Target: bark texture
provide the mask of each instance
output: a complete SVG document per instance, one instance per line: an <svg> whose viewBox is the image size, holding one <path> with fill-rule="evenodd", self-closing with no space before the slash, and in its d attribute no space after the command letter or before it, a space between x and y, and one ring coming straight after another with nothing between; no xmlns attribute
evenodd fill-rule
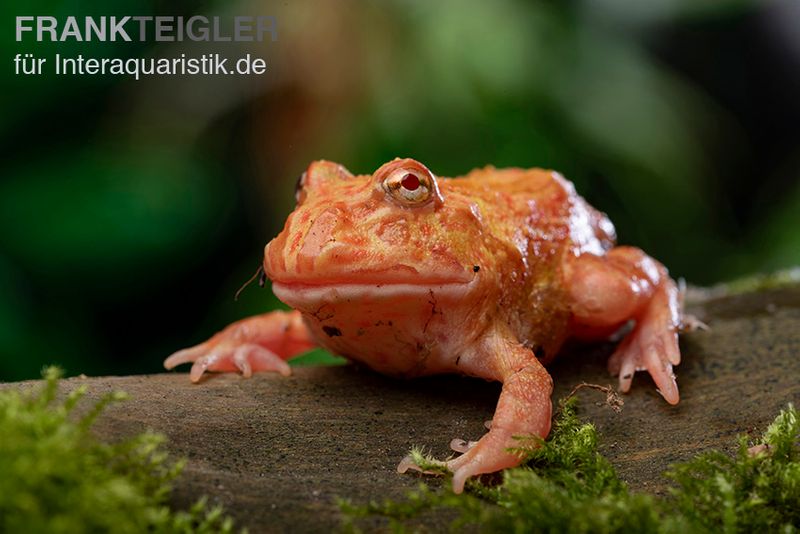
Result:
<svg viewBox="0 0 800 534"><path fill-rule="evenodd" d="M499 385L455 376L405 381L393 380L353 366L326 368L298 368L290 378L262 374L248 380L232 375L215 375L193 386L185 374L65 379L64 390L86 383L93 399L110 390L125 390L132 400L111 407L99 420L95 430L102 439L113 440L149 429L167 434L171 451L189 460L174 494L175 505L186 506L205 493L251 532L330 530L339 524L336 496L359 501L399 497L420 482L417 475L396 475L395 466L413 445L423 445L441 458L450 454L448 444L452 438L477 439L484 431L484 421L491 418L500 390ZM648 375L638 372L621 414L606 407L601 392L581 390L581 416L595 423L602 437L601 448L633 489L661 493L667 489L660 475L670 463L683 460L711 447L730 451L738 433L759 433L789 401L800 405L800 287L794 286L730 296L704 297L689 308L712 329L682 335L683 363L676 369L682 402L674 408L661 399ZM571 347L550 367L556 386L555 401L568 393L577 383L616 384L605 369L612 345L600 346ZM423 520L436 531L445 525L446 518L433 515Z"/></svg>

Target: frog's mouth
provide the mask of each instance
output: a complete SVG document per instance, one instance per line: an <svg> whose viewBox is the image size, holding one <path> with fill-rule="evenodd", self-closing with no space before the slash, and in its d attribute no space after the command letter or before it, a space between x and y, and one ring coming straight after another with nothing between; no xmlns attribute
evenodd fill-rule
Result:
<svg viewBox="0 0 800 534"><path fill-rule="evenodd" d="M470 281L439 281L425 282L421 281L381 282L327 281L323 283L310 283L272 281L273 292L281 301L295 308L300 308L321 303L352 302L382 300L387 301L406 298L429 298L432 294L437 298L460 300L468 296L477 285L478 277L474 276Z"/></svg>

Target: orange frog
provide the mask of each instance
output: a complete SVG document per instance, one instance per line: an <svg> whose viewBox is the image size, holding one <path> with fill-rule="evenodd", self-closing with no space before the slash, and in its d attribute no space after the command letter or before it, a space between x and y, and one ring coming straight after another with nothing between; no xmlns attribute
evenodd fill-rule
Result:
<svg viewBox="0 0 800 534"><path fill-rule="evenodd" d="M298 182L296 209L289 216L281 233L264 248L263 272L272 280L272 290L293 312L275 311L235 322L204 343L172 354L164 363L167 369L192 361L190 379L196 383L206 371L238 371L249 377L253 371L275 371L289 375L287 360L317 346L362 363L384 374L406 377L458 372L504 384L489 432L474 444L452 443L463 455L448 461L455 492L461 492L467 478L517 465L520 459L507 451L518 435L547 436L550 429L552 380L544 365L556 356L566 338L606 339L633 320L634 328L624 337L609 362L611 372L619 375L620 390L629 391L634 371L647 369L668 404L676 404L680 399L672 369L680 360L678 333L681 322L678 288L663 266L636 247L614 247L615 231L611 222L577 195L572 184L555 172L538 169L477 169L458 179L438 177L414 159L394 159L370 175L354 176L340 165L325 161L313 162Z"/></svg>

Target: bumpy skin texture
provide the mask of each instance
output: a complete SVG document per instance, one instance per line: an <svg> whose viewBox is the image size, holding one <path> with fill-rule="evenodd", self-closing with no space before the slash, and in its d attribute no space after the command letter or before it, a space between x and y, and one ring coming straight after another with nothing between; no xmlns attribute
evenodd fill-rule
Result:
<svg viewBox="0 0 800 534"><path fill-rule="evenodd" d="M519 459L506 451L520 434L545 437L550 430L552 381L545 368L567 338L606 339L629 323L634 324L609 361L609 369L620 376L620 389L628 392L635 370L648 370L666 401L674 405L680 399L671 366L680 362L677 334L681 322L678 289L664 267L637 248L614 247L615 233L611 222L577 195L572 184L551 170L480 168L459 179L436 177L422 164L410 159L395 159L370 175L354 176L337 163L314 161L298 183L297 206L280 234L265 247L264 268L276 295L295 311L273 312L239 321L201 345L180 351L164 361L167 368L194 361L190 377L197 382L206 370L250 372L264 370L290 373L285 361L317 345L391 375L410 377L442 373L460 373L504 383L490 431L475 443L453 445L465 454L449 461L455 491L460 492L469 477L518 465Z"/></svg>

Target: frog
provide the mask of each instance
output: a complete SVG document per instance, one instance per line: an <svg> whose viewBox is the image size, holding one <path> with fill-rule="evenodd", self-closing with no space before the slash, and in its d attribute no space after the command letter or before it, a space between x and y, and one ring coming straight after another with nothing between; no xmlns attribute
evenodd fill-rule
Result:
<svg viewBox="0 0 800 534"><path fill-rule="evenodd" d="M520 436L547 437L551 427L553 381L546 368L569 339L590 342L621 338L608 361L609 372L618 377L620 391L629 392L635 371L647 371L667 404L678 404L679 392L673 369L681 360L678 336L682 325L681 290L664 265L636 247L616 245L616 230L609 218L578 195L573 184L557 172L539 168L478 168L454 179L436 175L422 163L410 158L395 158L367 175L354 175L340 164L325 160L312 162L297 182L295 207L279 234L265 246L259 275L270 280L273 293L291 310L277 310L239 320L198 345L177 351L163 362L167 369L191 362L190 381L199 382L206 372L237 372L247 378L256 372L292 373L287 361L318 346L387 375L404 378L455 373L502 383L499 398L487 432L476 441L453 440L450 447L461 454L442 462L452 474L452 489L459 494L470 478L516 466L522 460L512 449ZM416 467L405 458L397 470Z"/></svg>

